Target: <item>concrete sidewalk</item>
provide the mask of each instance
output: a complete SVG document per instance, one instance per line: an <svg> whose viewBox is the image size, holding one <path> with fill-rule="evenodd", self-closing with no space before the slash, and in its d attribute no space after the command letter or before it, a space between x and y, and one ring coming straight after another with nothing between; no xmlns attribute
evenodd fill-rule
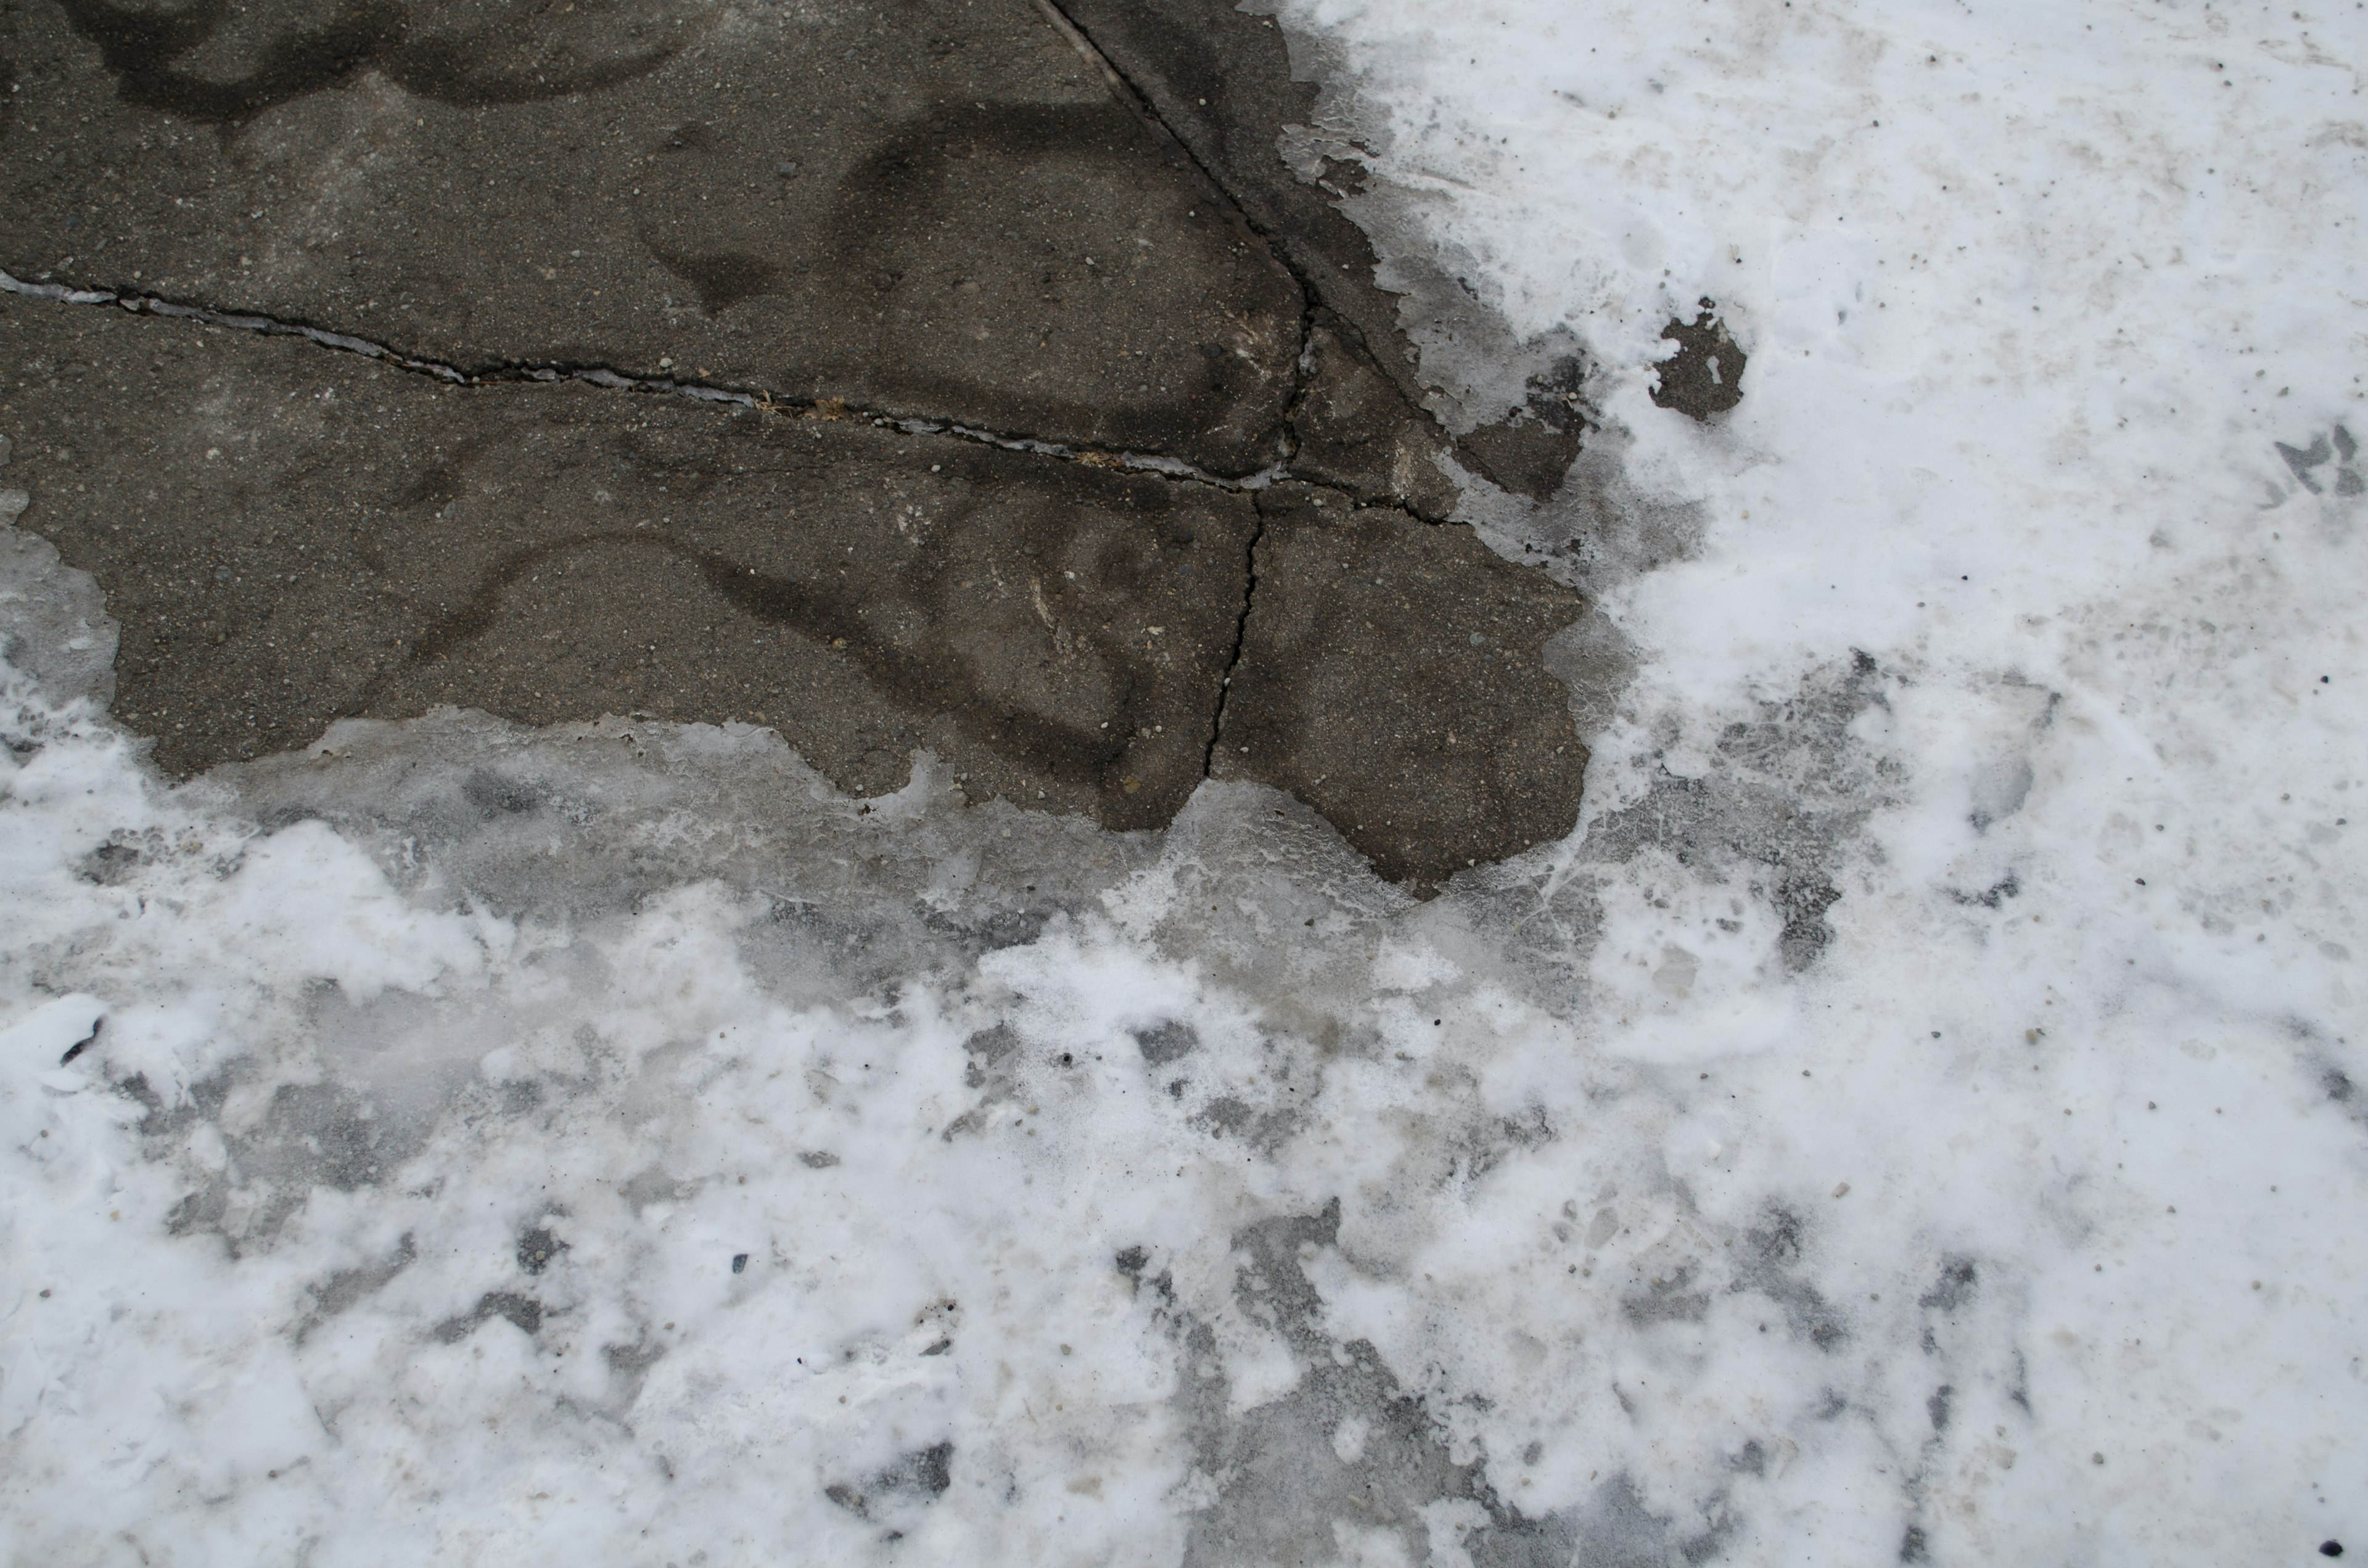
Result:
<svg viewBox="0 0 2368 1568"><path fill-rule="evenodd" d="M0 17L0 415L29 528L100 581L124 632L116 711L176 774L304 744L332 719L467 705L532 723L619 712L770 725L845 790L893 790L928 746L973 790L1132 828L1164 824L1203 776L1253 778L1308 799L1388 876L1419 886L1569 830L1586 757L1543 647L1586 607L1449 521L1461 484L1551 494L1585 435L1576 368L1492 424L1452 434L1431 415L1365 235L1338 210L1343 168L1294 171L1276 140L1312 103L1269 20L1195 0L1057 11L1016 0L803 11L664 0L562 7L196 6L164 17L83 0L33 0Z"/></svg>

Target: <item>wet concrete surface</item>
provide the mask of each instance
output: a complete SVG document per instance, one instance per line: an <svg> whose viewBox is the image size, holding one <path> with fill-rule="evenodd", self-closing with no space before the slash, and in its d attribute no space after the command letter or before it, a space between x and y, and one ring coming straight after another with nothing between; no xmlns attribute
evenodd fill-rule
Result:
<svg viewBox="0 0 2368 1568"><path fill-rule="evenodd" d="M308 743L338 716L402 717L450 704L534 723L612 713L769 725L844 790L876 794L903 785L912 748L928 747L980 793L1087 812L1119 828L1165 824L1201 778L1218 684L1231 661L1256 511L1238 493L838 420L733 411L577 385L459 389L290 340L15 301L0 303L0 351L17 373L4 404L32 505L23 521L105 585L122 632L116 712L156 741L156 761L176 774Z"/></svg>
<svg viewBox="0 0 2368 1568"><path fill-rule="evenodd" d="M1113 97L1100 74L1025 0L751 10L703 0L631 0L594 8L512 2L464 7L200 4L161 17L90 0L28 0L0 18L13 116L0 142L0 265L324 325L462 366L596 364L655 374L664 360L712 383L977 424L1054 440L1162 451L1224 472L1248 472L1279 457L1303 311L1297 286L1178 149Z"/></svg>
<svg viewBox="0 0 2368 1568"><path fill-rule="evenodd" d="M1283 484L1260 496L1267 521L1255 555L1256 589L1212 761L1213 777L1248 778L1285 790L1314 805L1390 880L1433 887L1455 871L1566 834L1577 814L1586 753L1573 724L1567 687L1547 671L1546 643L1578 619L1585 607L1565 590L1493 554L1466 528L1426 525L1391 509L1352 507L1335 491Z"/></svg>
<svg viewBox="0 0 2368 1568"><path fill-rule="evenodd" d="M85 0L23 0L0 14L0 268L39 286L122 292L126 308L0 294L0 415L29 529L98 579L122 631L115 711L176 775L307 744L333 719L470 706L536 724L613 713L771 726L844 790L894 790L924 747L972 791L1127 828L1164 824L1204 776L1257 778L1308 800L1386 875L1419 889L1570 829L1586 757L1545 645L1585 605L1447 521L1467 483L1551 495L1588 428L1581 360L1543 359L1510 407L1452 434L1435 414L1367 237L1343 211L1357 166L1285 162L1286 130L1314 109L1271 21L1198 0L747 11L702 0L631 0L607 8L198 6L151 15ZM737 392L742 407L538 375L584 368ZM166 302L330 335L322 344L156 318Z"/></svg>
<svg viewBox="0 0 2368 1568"><path fill-rule="evenodd" d="M1360 387L1356 395L1367 427L1390 445L1451 449L1465 469L1509 491L1543 501L1556 493L1582 446L1586 427L1577 394L1585 369L1573 356L1555 355L1523 389L1520 401L1481 411L1467 428L1452 437L1428 405L1432 393L1401 319L1401 297L1380 286L1374 244L1345 208L1366 188L1363 145L1336 126L1326 131L1318 85L1296 66L1278 21L1224 0L1056 0L1059 6L1285 258L1313 302L1330 312L1332 342L1316 369L1316 387L1329 375L1385 383L1396 395L1386 403ZM1418 490L1358 474L1351 484L1364 500L1394 499L1423 508ZM1311 433L1301 424L1303 451Z"/></svg>

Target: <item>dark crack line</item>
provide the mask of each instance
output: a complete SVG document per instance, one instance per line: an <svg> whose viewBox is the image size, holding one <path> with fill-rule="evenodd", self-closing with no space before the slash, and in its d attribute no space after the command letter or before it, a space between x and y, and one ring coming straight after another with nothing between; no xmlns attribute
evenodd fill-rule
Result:
<svg viewBox="0 0 2368 1568"><path fill-rule="evenodd" d="M1418 509L1405 495L1372 502L1345 487L1296 473L1290 465L1298 453L1297 415L1314 389L1313 332L1316 310L1324 308L1368 359L1380 362L1360 326L1326 301L1314 276L1296 262L1286 245L1256 221L1234 187L1161 116L1154 100L1130 79L1054 0L1036 0L1048 23L1099 73L1115 97L1197 170L1241 233L1258 243L1292 279L1303 299L1292 392L1281 420L1287 450L1281 461L1240 478L1220 477L1176 458L1106 449L1078 448L1030 436L853 404L842 399L792 400L756 392L625 372L605 365L503 365L472 371L363 338L266 314L176 302L132 290L23 280L0 268L0 291L75 305L116 305L127 311L265 335L292 336L461 388L578 381L609 389L667 395L801 417L852 417L912 435L946 437L1050 459L1108 467L1239 494L1254 494L1284 478L1341 495L1353 508L1383 507L1436 526L1455 521ZM1416 417L1436 421L1391 381L1401 400Z"/></svg>
<svg viewBox="0 0 2368 1568"><path fill-rule="evenodd" d="M1215 694L1209 741L1204 751L1202 778L1212 778L1214 754L1223 738L1223 722L1231 688L1245 654L1247 628L1251 618L1258 579L1257 553L1267 527L1266 516L1261 511L1245 550L1245 586L1232 647Z"/></svg>
<svg viewBox="0 0 2368 1568"><path fill-rule="evenodd" d="M1304 299L1312 303L1320 300L1311 278L1292 261L1283 245L1257 222L1232 186L1161 116L1152 97L1134 84L1054 0L1036 0L1048 21L1101 74L1115 97L1157 135L1170 142L1224 199L1225 206L1240 227L1256 239L1293 278Z"/></svg>
<svg viewBox="0 0 2368 1568"><path fill-rule="evenodd" d="M1300 441L1297 423L1315 391L1315 348L1314 335L1318 309L1325 309L1304 281L1300 284L1303 301L1299 332L1300 351L1293 364L1293 392L1282 414L1282 427L1289 449L1282 464L1286 472L1300 454ZM1400 505L1411 512L1412 506L1401 499ZM1439 521L1426 516L1424 521Z"/></svg>
<svg viewBox="0 0 2368 1568"><path fill-rule="evenodd" d="M1076 446L949 420L860 406L838 398L795 400L751 391L628 372L599 365L504 365L472 372L433 358L410 355L375 341L266 314L183 303L126 290L23 280L0 268L0 292L69 305L118 307L130 313L301 340L455 387L475 389L582 383L609 391L670 396L787 417L860 422L914 436L949 440L1252 496L1284 480L1339 496L1352 510L1391 510L1430 526L1465 526L1415 509L1403 497L1373 502L1345 487L1295 472L1286 460L1236 479L1214 474L1179 459L1158 454ZM1303 405L1312 362L1306 349L1315 306L1302 310L1302 342L1291 409Z"/></svg>
<svg viewBox="0 0 2368 1568"><path fill-rule="evenodd" d="M1135 85L1054 0L1036 0L1047 21L1103 76L1113 96L1156 135L1166 140L1196 169L1223 203L1237 228L1255 240L1292 278L1302 298L1298 353L1294 359L1292 394L1284 412L1283 431L1292 449L1284 463L1297 455L1297 430L1291 421L1311 391L1313 327L1315 310L1326 305L1311 276L1292 258L1286 246L1258 222L1233 187L1162 117L1152 97Z"/></svg>
<svg viewBox="0 0 2368 1568"><path fill-rule="evenodd" d="M26 281L0 269L0 291L69 305L116 306L129 312L274 336L295 337L333 351L350 354L450 386L474 388L580 382L612 391L664 395L793 417L860 421L909 435L946 438L1033 456L1200 485L1233 494L1254 494L1281 478L1297 478L1283 468L1271 467L1237 479L1212 474L1178 458L1106 449L1086 448L937 418L855 405L842 399L791 400L771 393L626 372L600 365L505 365L472 372L439 360L410 355L378 342L269 315L182 303L128 290ZM1323 485L1352 502L1358 498L1336 486Z"/></svg>
<svg viewBox="0 0 2368 1568"><path fill-rule="evenodd" d="M1326 298L1315 274L1299 265L1285 244L1258 222L1235 187L1162 117L1153 97L1132 81L1054 0L1036 0L1048 20L1103 76L1116 97L1156 132L1173 143L1219 194L1239 227L1257 239L1271 257L1292 277L1303 298L1299 358L1295 361L1293 394L1284 414L1284 432L1296 457L1298 436L1293 420L1312 390L1313 364L1311 355L1315 312L1320 307L1329 312L1338 331L1378 367L1383 362L1360 325ZM1395 378L1383 371L1384 378L1414 416L1436 425L1436 417L1408 396ZM1452 520L1417 511L1405 496L1387 503L1428 523L1438 524ZM1325 484L1324 488L1348 494L1338 486Z"/></svg>
<svg viewBox="0 0 2368 1568"><path fill-rule="evenodd" d="M1274 237L1258 225L1232 187L1162 116L1149 95L1135 85L1076 21L1053 0L1036 0L1048 23L1102 75L1113 97L1157 136L1166 140L1199 172L1212 192L1218 195L1237 227L1266 248L1293 278L1304 297L1313 295L1309 279L1292 264Z"/></svg>

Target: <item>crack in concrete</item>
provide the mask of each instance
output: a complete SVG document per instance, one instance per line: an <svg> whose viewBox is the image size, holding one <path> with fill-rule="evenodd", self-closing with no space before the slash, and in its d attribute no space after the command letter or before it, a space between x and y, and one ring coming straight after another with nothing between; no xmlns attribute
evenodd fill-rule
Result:
<svg viewBox="0 0 2368 1568"><path fill-rule="evenodd" d="M1261 512L1245 548L1245 586L1232 646L1215 693L1209 739L1203 754L1202 779L1212 778L1215 751L1221 741L1226 700L1244 654L1248 627L1258 586L1257 551L1267 528L1267 519Z"/></svg>
<svg viewBox="0 0 2368 1568"><path fill-rule="evenodd" d="M1323 301L1312 278L1297 265L1276 237L1257 222L1237 192L1159 112L1150 95L1135 85L1054 0L1036 0L1050 24L1101 74L1116 98L1186 158L1223 199L1226 210L1239 228L1255 238L1292 278L1301 294L1303 304L1292 408L1297 408L1306 394L1311 369L1306 352L1311 340L1314 312ZM1296 442L1286 414L1285 432Z"/></svg>
<svg viewBox="0 0 2368 1568"><path fill-rule="evenodd" d="M1307 340L1304 326L1310 307L1318 300L1310 278L1292 262L1280 243L1253 219L1236 192L1183 136L1162 117L1151 97L1128 77L1054 0L1036 0L1049 24L1099 73L1118 101L1156 135L1167 141L1201 176L1213 192L1221 198L1236 228L1257 240L1292 278L1304 297L1302 347Z"/></svg>
<svg viewBox="0 0 2368 1568"><path fill-rule="evenodd" d="M1238 494L1254 494L1282 478L1310 483L1279 464L1236 479L1214 474L1183 460L1155 453L1079 447L953 421L856 405L842 399L791 400L758 392L623 371L603 365L504 365L475 371L406 353L379 342L270 315L176 302L131 290L24 280L0 268L0 291L73 306L118 306L128 312L277 336L297 337L329 350L352 354L449 385L473 388L580 382L607 390L664 395L794 417L860 420L911 435L950 438L1063 461L1116 469Z"/></svg>
<svg viewBox="0 0 2368 1568"><path fill-rule="evenodd" d="M1302 267L1280 239L1252 217L1248 201L1160 113L1151 95L1136 85L1054 0L1036 0L1048 20L1102 75L1117 98L1185 156L1218 193L1237 226L1256 238L1298 288L1303 302L1293 392L1283 416L1283 430L1294 458L1298 455L1298 432L1294 422L1313 390L1314 362L1311 357L1316 312L1330 306L1312 272ZM1341 311L1331 310L1337 331L1353 341L1355 348L1376 365L1382 363L1362 328ZM1406 495L1385 502L1429 525L1452 521L1417 508ZM1415 418L1436 425L1429 412L1406 399L1402 387L1396 390ZM1301 481L1351 496L1352 504L1369 506L1340 487L1313 478Z"/></svg>
<svg viewBox="0 0 2368 1568"><path fill-rule="evenodd" d="M509 366L474 371L401 351L376 341L264 314L176 302L129 290L21 279L0 268L0 291L67 305L116 306L131 313L299 339L333 351L348 353L452 386L551 385L572 381L607 390L671 396L794 417L860 420L911 435L952 438L1062 461L1111 467L1238 494L1254 494L1285 479L1339 495L1352 510L1395 510L1432 527L1445 523L1402 504L1369 503L1341 487L1299 477L1285 462L1237 480L1211 474L1182 460L1157 455L1086 449L946 421L858 407L830 398L801 403L737 389L627 373L604 366ZM1201 777L1211 777L1231 686L1243 657L1258 585L1257 551L1268 527L1261 513L1245 549L1245 585L1231 649L1213 698ZM1293 409L1305 400L1313 367L1307 348L1318 304L1302 278L1303 305ZM1039 0L1065 36L1101 65L1115 90L1133 98L1123 79L1050 4ZM1289 262L1268 235L1257 234L1287 267Z"/></svg>

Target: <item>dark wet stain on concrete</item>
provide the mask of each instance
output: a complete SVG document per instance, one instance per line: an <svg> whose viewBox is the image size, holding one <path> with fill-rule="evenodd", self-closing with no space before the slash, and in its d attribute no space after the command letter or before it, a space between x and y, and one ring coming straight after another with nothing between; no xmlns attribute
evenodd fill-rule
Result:
<svg viewBox="0 0 2368 1568"><path fill-rule="evenodd" d="M971 792L1135 829L1165 824L1204 776L1263 780L1312 801L1386 875L1421 891L1573 826L1585 756L1543 644L1586 607L1451 524L1460 471L1538 497L1558 486L1588 429L1582 361L1554 360L1498 421L1454 437L1429 414L1370 243L1339 206L1363 168L1335 155L1311 179L1275 152L1277 131L1314 110L1273 21L1200 0L965 5L915 30L865 12L726 27L708 0L633 0L591 14L498 3L461 15L382 2L325 15L290 5L148 11L69 0L0 17L11 87L0 123L0 264L21 278L94 278L139 290L147 316L15 299L0 305L8 425L34 504L22 521L100 580L123 631L115 710L175 775L302 745L336 719L472 706L531 724L613 713L772 727L842 790L893 790L926 748ZM349 351L152 319L176 299ZM738 411L632 395L632 378L737 390ZM1004 449L939 433L946 422L1009 439Z"/></svg>
<svg viewBox="0 0 2368 1568"><path fill-rule="evenodd" d="M1566 687L1545 669L1545 644L1578 619L1586 607L1576 596L1494 555L1468 529L1429 527L1391 509L1350 507L1337 493L1287 484L1263 492L1254 598L1210 769L1213 777L1249 778L1285 790L1315 806L1388 879L1434 886L1467 866L1564 835L1576 818L1586 753L1574 728Z"/></svg>
<svg viewBox="0 0 2368 1568"><path fill-rule="evenodd" d="M173 11L116 6L96 0L58 0L76 35L97 46L124 104L164 110L200 123L236 125L268 109L346 83L361 72L374 70L410 93L442 103L474 107L527 103L607 87L656 69L677 51L677 42L586 58L573 40L547 38L517 13L484 28L416 32L407 7L386 4L358 4L324 22L307 6L233 6L227 0L207 0ZM224 80L200 68L199 56L234 20L244 31L261 20L268 40L252 49L245 74Z"/></svg>

